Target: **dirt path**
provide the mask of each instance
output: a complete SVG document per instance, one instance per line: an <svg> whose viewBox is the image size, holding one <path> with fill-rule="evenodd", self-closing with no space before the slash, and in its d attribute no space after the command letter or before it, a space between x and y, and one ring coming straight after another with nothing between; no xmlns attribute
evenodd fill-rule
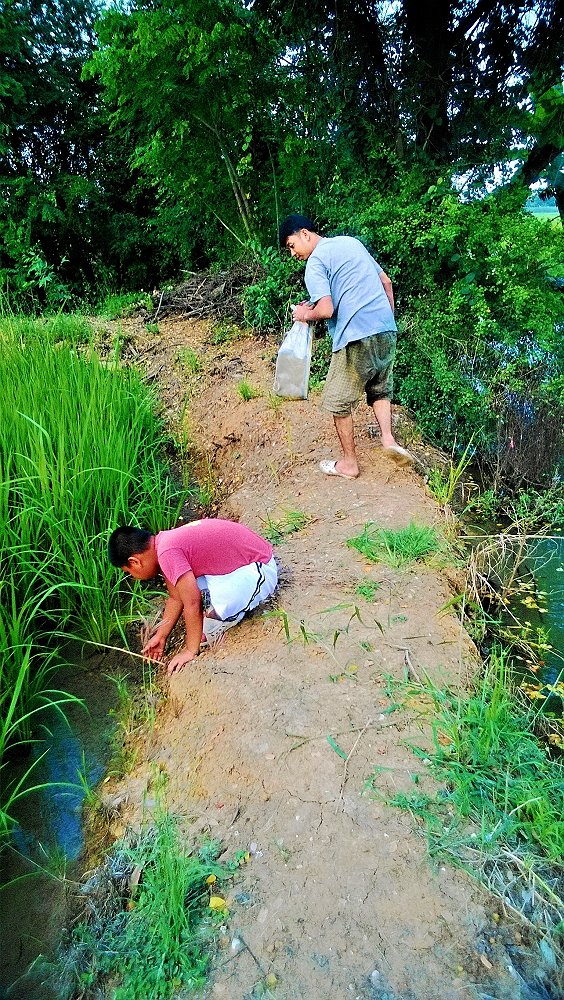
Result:
<svg viewBox="0 0 564 1000"><path fill-rule="evenodd" d="M454 616L438 612L453 594L445 572L421 566L401 571L368 564L345 543L370 521L399 528L412 521L441 526L441 515L416 471L397 469L366 430L371 413L365 407L357 416L361 477L356 481L324 478L317 470L318 460L336 455L331 422L317 407L316 401L275 403L269 398L276 345L245 339L220 347L210 345L208 324L167 320L156 337L132 323L130 351L158 387L167 417L176 424L190 394L184 425L200 452L200 478L213 478L226 497L217 513L242 520L260 532L268 517L279 521L289 509L310 515L309 525L276 547L283 573L277 606L285 612L294 641L287 643L280 619L258 613L228 634L222 645L170 680L169 696L152 744L151 759L130 778L131 816L136 815L152 764L158 763L169 774L169 808L186 819L186 829L222 840L228 856L238 849L251 849L251 858L234 885L224 951L219 952L210 984L201 997L243 1000L269 972L277 977L272 993L278 1000L333 1000L350 997L375 1000L461 1000L520 997L500 928L491 918L496 906L464 875L448 867L433 868L409 815L362 792L369 777L380 767L378 786L385 793L413 790L413 775L423 770L405 744L430 741L429 714L401 709L391 713L386 676L402 677L408 663L439 681L462 682L475 661L471 644ZM203 359L203 372L190 376L176 358L188 346ZM354 591L364 579L379 583L374 601L365 601ZM263 394L245 403L235 389L243 377ZM229 945L234 934L248 946L235 955ZM329 735L348 756L346 763L327 740ZM309 641L299 639L301 621ZM358 605L362 620L350 616ZM333 649L335 630L342 630Z"/></svg>

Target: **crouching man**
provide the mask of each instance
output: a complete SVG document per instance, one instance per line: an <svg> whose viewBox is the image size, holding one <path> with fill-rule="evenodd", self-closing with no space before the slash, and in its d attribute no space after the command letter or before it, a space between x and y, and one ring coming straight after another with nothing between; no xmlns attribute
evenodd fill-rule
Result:
<svg viewBox="0 0 564 1000"><path fill-rule="evenodd" d="M186 632L185 646L168 664L167 673L174 674L198 655L201 646L218 640L225 630L241 621L245 614L267 599L275 590L278 580L278 572L271 544L244 525L233 521L210 518L196 521L152 535L148 530L129 526L119 527L109 536L108 551L110 563L136 579L149 580L162 572L169 595L160 624L153 630L143 649L143 654L151 659L162 660L167 639L182 614Z"/></svg>

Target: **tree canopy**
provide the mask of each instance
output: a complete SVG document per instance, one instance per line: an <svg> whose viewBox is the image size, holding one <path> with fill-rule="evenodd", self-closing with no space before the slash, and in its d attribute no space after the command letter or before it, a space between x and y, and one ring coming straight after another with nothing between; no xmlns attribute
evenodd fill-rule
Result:
<svg viewBox="0 0 564 1000"><path fill-rule="evenodd" d="M524 204L530 183L539 180L564 213L562 50L564 11L562 0L539 0L424 3L406 0L397 3L313 0L306 6L284 6L269 0L133 0L108 6L97 0L6 0L0 15L0 231L3 246L0 269L23 290L41 275L46 283L53 270L78 292L99 281L127 285L157 282L185 267L232 255L239 244L274 239L277 218L290 209L305 209L327 219L326 200L337 187L362 185L366 178L381 192L397 189L407 178L414 199L437 183L464 187L464 197L480 197L503 177Z"/></svg>

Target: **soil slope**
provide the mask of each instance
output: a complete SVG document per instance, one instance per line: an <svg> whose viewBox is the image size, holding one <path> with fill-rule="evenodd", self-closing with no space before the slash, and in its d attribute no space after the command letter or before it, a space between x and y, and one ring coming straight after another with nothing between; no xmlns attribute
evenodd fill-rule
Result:
<svg viewBox="0 0 564 1000"><path fill-rule="evenodd" d="M368 563L345 543L371 521L398 529L413 520L442 527L442 517L418 470L397 468L379 447L369 409L362 405L356 415L361 475L357 481L324 477L318 470L319 459L338 456L331 420L318 409L315 395L303 403L271 399L275 342L246 338L214 347L208 323L166 319L154 335L134 320L126 327L126 352L154 383L171 428L186 435L187 455L197 455L196 478L217 500L213 513L241 520L259 532L294 510L309 516L308 525L276 546L283 579L270 615L260 611L227 634L223 643L168 681L168 697L151 740L149 757L127 781L128 809L119 822L135 821L155 763L169 776L168 806L182 818L189 836L205 834L224 842L226 855L249 848L252 856L233 886L223 951L219 949L210 983L201 997L240 1000L253 996L268 973L277 976L271 995L280 1000L333 1000L337 998L439 1000L522 996L507 949L513 933L508 918L492 918L497 906L461 872L431 863L410 815L366 792L366 783L377 770L376 787L385 795L414 790L413 776L424 770L407 746L430 744L432 718L424 699L392 711L387 678L427 672L437 683L461 684L476 665L475 651L454 614L439 610L451 599L454 571L420 565L401 571ZM245 403L236 387L243 377L262 394ZM366 579L380 584L372 601L364 600L355 590ZM185 348L197 352L204 366L198 374L190 374ZM288 642L277 609L284 611L292 640ZM230 946L234 934L243 944L237 953ZM344 761L327 736L348 756Z"/></svg>

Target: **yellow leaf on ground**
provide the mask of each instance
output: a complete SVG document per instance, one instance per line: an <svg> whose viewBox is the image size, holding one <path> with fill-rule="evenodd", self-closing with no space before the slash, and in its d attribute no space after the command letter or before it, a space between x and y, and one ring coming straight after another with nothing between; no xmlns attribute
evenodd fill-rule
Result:
<svg viewBox="0 0 564 1000"><path fill-rule="evenodd" d="M224 898L219 896L211 895L209 903L209 908L217 911L222 910L226 907L226 902Z"/></svg>

